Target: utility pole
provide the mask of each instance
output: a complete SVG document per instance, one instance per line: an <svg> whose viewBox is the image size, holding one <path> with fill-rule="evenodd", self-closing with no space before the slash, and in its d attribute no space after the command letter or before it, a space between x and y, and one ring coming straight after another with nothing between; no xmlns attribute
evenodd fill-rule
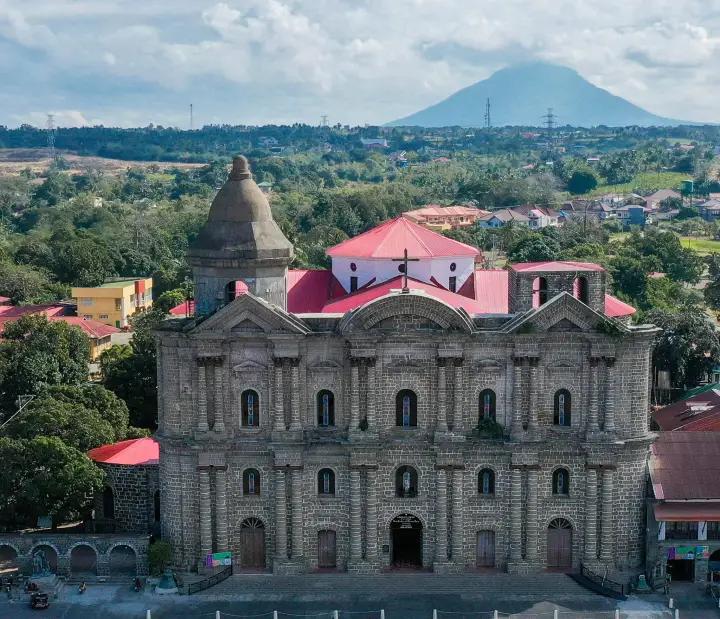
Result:
<svg viewBox="0 0 720 619"><path fill-rule="evenodd" d="M542 117L549 136L551 136L554 128L557 117L554 113L552 107L549 107L546 114Z"/></svg>
<svg viewBox="0 0 720 619"><path fill-rule="evenodd" d="M48 132L47 137L47 143L49 155L52 161L55 161L56 157L55 146L55 131L54 116L52 113L48 113L46 127Z"/></svg>
<svg viewBox="0 0 720 619"><path fill-rule="evenodd" d="M491 107L490 98L486 99L484 119L485 126L486 130L491 128Z"/></svg>
<svg viewBox="0 0 720 619"><path fill-rule="evenodd" d="M193 104L191 103L189 107L190 113L190 128L191 132L194 128L193 113Z"/></svg>
<svg viewBox="0 0 720 619"><path fill-rule="evenodd" d="M327 114L323 114L321 117L321 126L323 127L327 127L328 123L328 116Z"/></svg>

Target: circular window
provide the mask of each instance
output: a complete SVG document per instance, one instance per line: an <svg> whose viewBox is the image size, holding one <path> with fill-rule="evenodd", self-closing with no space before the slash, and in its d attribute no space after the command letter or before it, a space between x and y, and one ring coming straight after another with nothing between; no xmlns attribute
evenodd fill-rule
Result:
<svg viewBox="0 0 720 619"><path fill-rule="evenodd" d="M399 264L398 267L398 271L402 273L406 272L405 271L405 265L403 264Z"/></svg>
<svg viewBox="0 0 720 619"><path fill-rule="evenodd" d="M456 263L451 263L450 266L450 271L453 272L456 270Z"/></svg>
<svg viewBox="0 0 720 619"><path fill-rule="evenodd" d="M357 270L357 267L356 263L350 263L350 270L354 272Z"/></svg>

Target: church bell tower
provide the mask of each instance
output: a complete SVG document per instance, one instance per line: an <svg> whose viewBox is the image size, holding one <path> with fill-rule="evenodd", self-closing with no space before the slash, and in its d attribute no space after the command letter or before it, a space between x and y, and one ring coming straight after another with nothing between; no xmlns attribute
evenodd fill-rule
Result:
<svg viewBox="0 0 720 619"><path fill-rule="evenodd" d="M254 181L246 157L234 157L230 176L212 202L207 222L188 252L188 261L192 269L195 289L195 311L198 316L212 313L235 298L237 282L242 280L252 294L285 309L287 297L287 269L294 256L293 246L284 235L273 218L267 198Z"/></svg>

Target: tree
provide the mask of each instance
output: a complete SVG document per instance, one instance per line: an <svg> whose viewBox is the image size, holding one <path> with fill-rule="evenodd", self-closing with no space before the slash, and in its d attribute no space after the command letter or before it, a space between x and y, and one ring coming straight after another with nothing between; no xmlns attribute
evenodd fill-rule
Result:
<svg viewBox="0 0 720 619"><path fill-rule="evenodd" d="M87 380L90 347L88 338L79 328L60 321L49 321L45 316L29 315L5 324L4 341L0 346L0 405L6 410L12 407L17 397L22 394L39 394L47 387L55 385L79 385Z"/></svg>
<svg viewBox="0 0 720 619"><path fill-rule="evenodd" d="M0 459L4 467L4 473L0 478L0 519L9 525L35 526L39 516L51 516L53 527L63 522L84 516L90 505L93 495L102 489L104 474L85 454L65 444L58 437L39 437L28 440L2 437L0 441Z"/></svg>
<svg viewBox="0 0 720 619"><path fill-rule="evenodd" d="M166 314L173 308L185 302L188 297L187 291L177 288L162 293L154 303L154 307Z"/></svg>
<svg viewBox="0 0 720 619"><path fill-rule="evenodd" d="M543 235L537 234L521 239L509 248L507 254L508 260L515 263L522 262L535 262L557 260L559 252L559 246L556 241Z"/></svg>
<svg viewBox="0 0 720 619"><path fill-rule="evenodd" d="M662 329L653 354L653 364L656 369L669 371L673 388L686 389L696 386L712 369L720 359L720 339L716 328L701 308L688 308L679 312L654 310L645 315L646 320Z"/></svg>
<svg viewBox="0 0 720 619"><path fill-rule="evenodd" d="M568 191L573 194L584 194L596 188L598 184L595 174L590 169L584 170L579 169L573 172L568 181Z"/></svg>
<svg viewBox="0 0 720 619"><path fill-rule="evenodd" d="M156 349L152 330L160 325L165 315L158 309L155 308L138 316L132 320L133 336L130 345L114 345L100 356L100 363L104 386L128 403L131 424L138 427L154 429L156 425L157 405Z"/></svg>
<svg viewBox="0 0 720 619"><path fill-rule="evenodd" d="M52 302L67 296L68 291L65 287L51 282L47 274L42 271L25 264L14 264L10 262L0 261L0 295L9 297L13 304L34 303L43 303Z"/></svg>
<svg viewBox="0 0 720 619"><path fill-rule="evenodd" d="M162 540L158 540L150 545L148 551L148 562L151 574L156 575L162 574L166 567L172 563L172 547L169 542Z"/></svg>

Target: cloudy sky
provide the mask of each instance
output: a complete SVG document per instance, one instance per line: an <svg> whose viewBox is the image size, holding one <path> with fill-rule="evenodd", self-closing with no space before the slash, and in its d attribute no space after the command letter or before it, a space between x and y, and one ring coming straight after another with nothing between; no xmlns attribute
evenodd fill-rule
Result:
<svg viewBox="0 0 720 619"><path fill-rule="evenodd" d="M152 123L188 127L188 104L194 103L196 124L216 123L247 124L302 122L318 123L324 113L331 123L376 124L409 114L487 76L502 66L529 60L543 60L570 66L594 83L659 115L696 121L720 121L720 0L355 0L0 0L0 124L15 126L23 122L44 125L47 112L55 113L58 125L96 124L134 126Z"/></svg>

